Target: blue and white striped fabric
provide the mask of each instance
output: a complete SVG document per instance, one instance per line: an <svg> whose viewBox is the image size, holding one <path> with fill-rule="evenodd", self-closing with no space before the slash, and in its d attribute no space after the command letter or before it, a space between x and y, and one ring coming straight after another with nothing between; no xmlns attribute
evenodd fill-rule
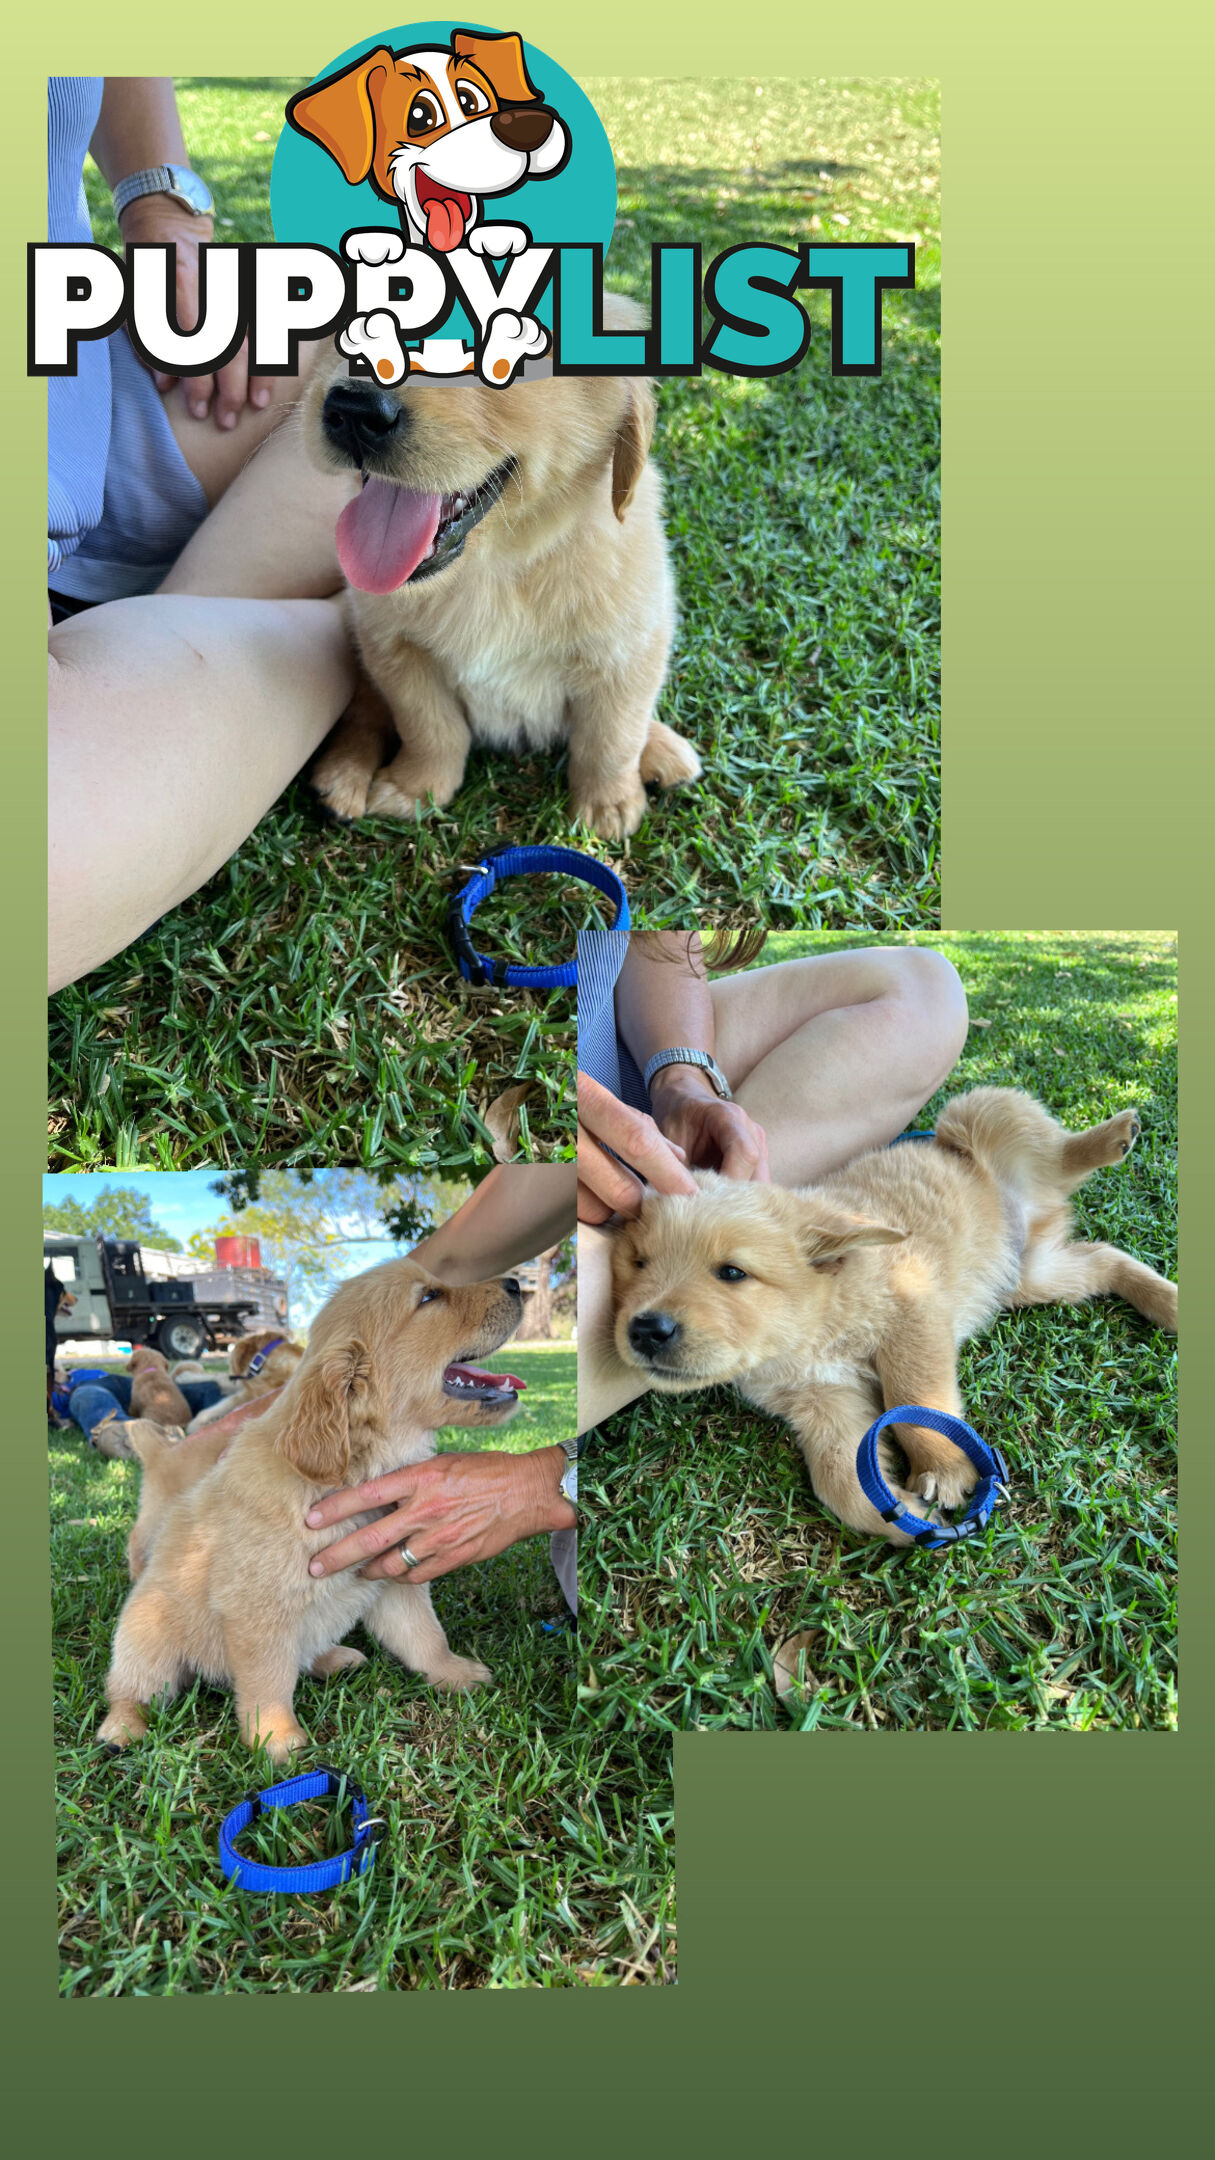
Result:
<svg viewBox="0 0 1215 2160"><path fill-rule="evenodd" d="M206 497L179 450L160 397L147 371L139 363L123 330L106 339L80 342L76 375L48 377L48 582L57 592L83 601L102 601L155 590L208 509ZM92 236L82 177L85 157L97 121L104 85L103 78L50 78L48 85L48 238L54 242L88 242Z"/></svg>
<svg viewBox="0 0 1215 2160"><path fill-rule="evenodd" d="M616 984L627 955L629 938L626 932L591 930L578 933L578 1067L625 1102L648 1113L650 1105L642 1074L617 1031L614 998Z"/></svg>

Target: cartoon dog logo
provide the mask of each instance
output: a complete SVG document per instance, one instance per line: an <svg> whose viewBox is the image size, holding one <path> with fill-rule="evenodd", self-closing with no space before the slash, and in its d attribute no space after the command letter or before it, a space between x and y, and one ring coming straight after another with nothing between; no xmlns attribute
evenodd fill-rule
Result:
<svg viewBox="0 0 1215 2160"><path fill-rule="evenodd" d="M286 108L289 124L321 145L353 186L370 179L379 196L396 207L407 240L444 254L464 244L475 253L499 258L521 252L531 241L527 229L516 224L481 224L481 202L512 190L526 180L550 178L563 168L570 154L570 133L529 80L520 37L455 31L448 47L416 47L396 53L382 45L333 76L292 97Z"/></svg>

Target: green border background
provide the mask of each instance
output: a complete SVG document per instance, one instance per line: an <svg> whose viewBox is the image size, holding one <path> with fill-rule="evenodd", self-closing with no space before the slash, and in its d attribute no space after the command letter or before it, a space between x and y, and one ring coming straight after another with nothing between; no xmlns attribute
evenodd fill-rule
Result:
<svg viewBox="0 0 1215 2160"><path fill-rule="evenodd" d="M45 73L307 74L365 25L308 0L259 8L213 0L204 18L128 0L118 11L66 0L50 14L22 10L8 31L2 272L7 513L0 534L8 614L4 890L10 1032L3 1086L4 1325L13 1404L4 1595L8 1601L5 2027L46 2142L109 2132L131 2149L351 2133L444 2134L466 2148L477 2131L600 2148L613 2135L653 2147L708 2131L714 2142L829 2133L968 2144L1014 2125L1125 2147L1173 2123L1194 2032L1198 1889L1208 1870L1198 1811L1210 1760L1210 1571L1197 1551L1185 1584L1186 1680L1180 1736L686 1736L676 1752L684 1958L678 1990L513 1997L483 2013L476 1997L357 1998L342 2012L316 2002L59 2005L54 1992L45 1487L29 1348L34 1283L22 1255L35 1232L44 1096L39 820L42 807L44 390L24 377L24 243L44 231ZM1211 306L1194 211L1209 183L1210 16L1193 6L904 4L881 0L830 21L795 0L745 10L636 0L569 12L545 0L504 17L578 75L939 76L945 92L946 922L968 927L1179 923L1186 960L1185 1087L1211 1068L1205 620L1207 517L1198 474ZM1197 1242L1213 1152L1200 1126L1187 1131L1185 1277L1196 1308L1211 1266ZM1187 1520L1210 1519L1211 1464L1198 1449L1185 1472ZM214 2092L218 2124L204 2133L202 2096ZM1187 1400L1199 1384L1199 1350L1187 1359Z"/></svg>

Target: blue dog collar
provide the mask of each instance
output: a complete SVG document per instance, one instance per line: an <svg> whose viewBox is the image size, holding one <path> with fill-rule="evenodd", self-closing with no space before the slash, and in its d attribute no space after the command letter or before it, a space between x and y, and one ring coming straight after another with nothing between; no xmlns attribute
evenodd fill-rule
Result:
<svg viewBox="0 0 1215 2160"><path fill-rule="evenodd" d="M224 1819L219 1836L219 1860L225 1876L240 1890L268 1893L308 1893L334 1888L371 1868L384 1819L368 1817L366 1795L343 1774L327 1767L320 1767L257 1792L252 1792ZM314 1799L339 1796L344 1790L352 1800L353 1845L342 1853L308 1864L278 1868L249 1858L236 1851L235 1841L258 1815L268 1808L286 1808Z"/></svg>
<svg viewBox="0 0 1215 2160"><path fill-rule="evenodd" d="M1008 1473L1001 1451L984 1443L972 1427L959 1418L923 1406L900 1406L886 1411L867 1431L857 1452L857 1474L863 1490L884 1521L892 1523L920 1545L932 1549L953 1544L983 1528L993 1512L1001 1491L1007 1489ZM880 1471L877 1444L880 1433L893 1422L923 1426L939 1433L964 1450L981 1475L965 1515L954 1524L933 1524L914 1514L896 1499Z"/></svg>
<svg viewBox="0 0 1215 2160"><path fill-rule="evenodd" d="M284 1343L286 1337L277 1337L263 1347L250 1362L243 1377L247 1379L258 1375L274 1351Z"/></svg>
<svg viewBox="0 0 1215 2160"><path fill-rule="evenodd" d="M485 984L532 989L575 988L577 983L577 958L557 965L534 966L496 961L480 954L472 943L469 926L473 913L504 878L541 872L573 878L589 884L612 901L617 912L609 928L627 932L630 927L629 905L624 885L615 872L595 858L567 848L547 845L505 846L486 854L467 883L450 898L447 925L461 976L475 988Z"/></svg>

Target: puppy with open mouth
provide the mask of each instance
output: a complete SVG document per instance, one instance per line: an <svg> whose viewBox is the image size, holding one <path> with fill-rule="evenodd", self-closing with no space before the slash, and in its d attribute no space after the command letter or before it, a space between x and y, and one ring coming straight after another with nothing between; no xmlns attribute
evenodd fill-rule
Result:
<svg viewBox="0 0 1215 2160"><path fill-rule="evenodd" d="M307 1739L292 1709L298 1675L328 1676L366 1662L343 1638L360 1619L382 1645L435 1686L463 1689L490 1679L485 1666L451 1652L426 1587L400 1578L369 1580L351 1570L320 1579L309 1574L310 1559L344 1530L318 1531L305 1525L308 1508L324 1495L433 1455L436 1428L498 1426L514 1415L523 1382L475 1362L497 1350L519 1326L523 1298L513 1277L454 1289L413 1261L402 1258L345 1283L317 1318L303 1359L272 1406L228 1441L209 1435L172 1443L149 1422L126 1428L144 1468L140 1510L130 1548L137 1579L120 1616L108 1681L109 1711L98 1731L102 1743L116 1751L146 1733L145 1707L157 1696L174 1694L195 1675L233 1687L242 1736L280 1762Z"/></svg>
<svg viewBox="0 0 1215 2160"><path fill-rule="evenodd" d="M468 377L448 382L417 375L392 388L351 373L343 358L328 376L318 368L302 406L305 438L315 464L359 478L336 529L339 558L348 584L349 618L367 679L315 765L313 783L334 815L413 818L427 795L443 806L456 795L474 742L515 754L568 744L571 816L605 839L635 832L645 812L647 780L666 788L699 776L699 761L688 743L655 717L675 627L675 594L662 523L660 482L649 456L655 413L653 389L641 379L557 377L492 386ZM642 319L631 301L605 297L605 328L629 328Z"/></svg>
<svg viewBox="0 0 1215 2160"><path fill-rule="evenodd" d="M1118 1295L1160 1328L1176 1330L1177 1290L1153 1269L1112 1245L1074 1241L1068 1197L1097 1169L1124 1161L1141 1129L1137 1113L1127 1110L1082 1133L1068 1132L1027 1094L983 1087L946 1104L931 1140L874 1150L801 1192L700 1173L698 1197L652 1194L616 1235L612 1255L615 1345L620 1358L664 1393L732 1382L745 1399L791 1423L819 1499L850 1526L906 1546L910 1538L881 1516L861 1488L855 1462L862 1437L884 1410L910 1404L963 1416L956 1365L958 1347L987 1327L1000 1309ZM878 1441L883 1472L897 1499L923 1520L962 1504L978 1476L966 1453L929 1428L900 1423Z"/></svg>

